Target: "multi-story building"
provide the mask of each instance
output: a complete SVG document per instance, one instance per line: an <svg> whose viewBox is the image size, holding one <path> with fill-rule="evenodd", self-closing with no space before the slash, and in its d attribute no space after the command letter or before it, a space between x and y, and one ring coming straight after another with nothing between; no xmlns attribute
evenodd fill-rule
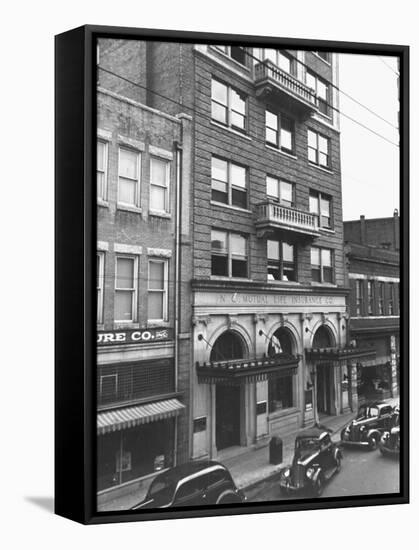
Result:
<svg viewBox="0 0 419 550"><path fill-rule="evenodd" d="M357 367L357 393L360 400L381 397L397 396L399 392L400 358L400 254L399 217L396 209L392 218L366 219L362 215L360 220L344 222L344 234L350 291L349 303L350 313L350 338L356 346L370 347L376 349L376 358L372 361L359 361Z"/></svg>
<svg viewBox="0 0 419 550"><path fill-rule="evenodd" d="M106 87L174 116L184 112L192 116L192 238L192 325L190 329L193 357L190 368L190 457L225 457L266 441L272 434L283 435L318 419L318 415L337 415L352 407L352 374L356 358L375 353L347 347L347 315L342 215L337 56L323 52L280 50L247 47L125 41L112 41L107 57L100 61L99 75Z"/></svg>
<svg viewBox="0 0 419 550"><path fill-rule="evenodd" d="M189 289L180 278L181 267L184 274L191 269L189 208L191 132L189 115L174 117L129 98L99 86L97 93L97 342L97 365L98 505L116 497L118 492L137 489L154 472L183 461L188 457L189 423L190 310Z"/></svg>

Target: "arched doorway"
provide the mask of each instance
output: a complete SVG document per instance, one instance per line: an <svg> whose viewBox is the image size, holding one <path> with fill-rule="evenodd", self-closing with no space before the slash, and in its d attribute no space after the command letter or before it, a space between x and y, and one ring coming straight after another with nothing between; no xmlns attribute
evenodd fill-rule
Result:
<svg viewBox="0 0 419 550"><path fill-rule="evenodd" d="M333 410L334 390L334 366L332 362L329 364L323 364L316 365L317 397L317 410L320 415L331 415ZM335 346L335 340L330 329L324 325L321 325L314 334L312 347L315 349L320 348L330 348Z"/></svg>
<svg viewBox="0 0 419 550"><path fill-rule="evenodd" d="M241 443L241 411L244 398L241 386L217 384L215 394L215 404L216 446L218 451ZM233 331L229 330L218 337L213 346L210 357L210 362L219 361L226 361L245 358L247 354L247 348L245 342L239 334Z"/></svg>
<svg viewBox="0 0 419 550"><path fill-rule="evenodd" d="M273 413L277 411L290 408L296 405L296 397L294 389L294 375L289 375L269 379L268 384L268 393L269 413ZM284 354L291 355L295 353L295 344L294 339L288 328L281 327L275 331L270 339L268 347L268 356L273 357L278 354Z"/></svg>

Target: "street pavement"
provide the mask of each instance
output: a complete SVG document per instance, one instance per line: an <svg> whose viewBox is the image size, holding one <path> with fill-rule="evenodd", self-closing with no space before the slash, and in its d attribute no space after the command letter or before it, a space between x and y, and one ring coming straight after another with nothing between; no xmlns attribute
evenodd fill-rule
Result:
<svg viewBox="0 0 419 550"><path fill-rule="evenodd" d="M333 476L326 486L321 498L330 497L340 497L390 493L399 492L399 462L397 458L391 457L383 457L379 451L369 452L363 448L343 448L343 458L341 471ZM305 497L313 497L309 494L302 494L285 496L280 494L278 480L280 476L276 476L250 487L246 492L249 502L262 501L292 500Z"/></svg>

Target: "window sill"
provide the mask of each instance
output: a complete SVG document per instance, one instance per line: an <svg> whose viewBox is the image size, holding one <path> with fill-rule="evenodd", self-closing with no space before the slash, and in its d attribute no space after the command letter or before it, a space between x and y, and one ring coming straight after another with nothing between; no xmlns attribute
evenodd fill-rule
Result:
<svg viewBox="0 0 419 550"><path fill-rule="evenodd" d="M121 203L117 203L117 210L126 211L134 213L142 214L142 209L139 207L132 205L128 205Z"/></svg>
<svg viewBox="0 0 419 550"><path fill-rule="evenodd" d="M265 143L265 147L268 149L286 157L294 160L298 160L298 157L295 155L291 153L288 153L274 146L267 143Z"/></svg>
<svg viewBox="0 0 419 550"><path fill-rule="evenodd" d="M114 321L113 326L113 330L126 329L139 329L140 327L139 323L138 322L126 321L128 322L120 321Z"/></svg>
<svg viewBox="0 0 419 550"><path fill-rule="evenodd" d="M319 282L312 282L309 284L313 287L322 287L337 288L337 285L333 283Z"/></svg>
<svg viewBox="0 0 419 550"><path fill-rule="evenodd" d="M97 206L100 206L105 208L109 208L109 202L100 198L97 198Z"/></svg>
<svg viewBox="0 0 419 550"><path fill-rule="evenodd" d="M210 124L215 127L221 129L225 130L227 132L231 133L236 136L238 136L248 141L252 141L252 138L244 133L241 132L233 129L233 128L226 126L223 125L213 120L211 120Z"/></svg>
<svg viewBox="0 0 419 550"><path fill-rule="evenodd" d="M245 213L252 214L252 211L248 209L246 209L232 205L227 204L211 200L210 203L211 205L225 208L241 212Z"/></svg>
<svg viewBox="0 0 419 550"><path fill-rule="evenodd" d="M334 173L331 169L327 168L325 168L314 163L310 161L309 160L309 164L310 166L328 174L333 175Z"/></svg>
<svg viewBox="0 0 419 550"><path fill-rule="evenodd" d="M248 278L229 277L227 276L217 276L211 275L210 278L211 280L222 281L242 282L253 282L253 280Z"/></svg>
<svg viewBox="0 0 419 550"><path fill-rule="evenodd" d="M173 218L172 217L172 215L170 213L161 211L151 210L150 208L149 213L149 215L152 216L164 218L169 219Z"/></svg>
<svg viewBox="0 0 419 550"><path fill-rule="evenodd" d="M156 327L170 327L170 325L169 321L161 320L148 320L147 323L147 327L148 329Z"/></svg>
<svg viewBox="0 0 419 550"><path fill-rule="evenodd" d="M320 231L330 235L335 234L335 230L327 228L325 228L319 227Z"/></svg>
<svg viewBox="0 0 419 550"><path fill-rule="evenodd" d="M284 285L287 286L300 286L301 284L300 282L296 281L286 281L270 280L268 279L267 281L269 285L278 286Z"/></svg>

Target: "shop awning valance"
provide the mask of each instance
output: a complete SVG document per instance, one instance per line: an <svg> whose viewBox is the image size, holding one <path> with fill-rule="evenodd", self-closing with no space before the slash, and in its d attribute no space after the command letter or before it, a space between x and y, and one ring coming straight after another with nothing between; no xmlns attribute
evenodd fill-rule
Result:
<svg viewBox="0 0 419 550"><path fill-rule="evenodd" d="M344 362L349 361L358 363L359 362L375 361L376 357L376 350L373 348L360 348L352 347L340 348L334 347L332 348L312 348L305 351L307 359L318 364L336 362Z"/></svg>
<svg viewBox="0 0 419 550"><path fill-rule="evenodd" d="M177 398L174 398L146 404L97 413L97 431L98 435L134 427L138 425L153 422L178 415L181 410L184 409L184 405Z"/></svg>
<svg viewBox="0 0 419 550"><path fill-rule="evenodd" d="M261 381L270 378L275 378L295 374L298 366L299 357L282 353L269 358L264 357L258 360L244 360L246 359L212 362L206 362L202 364L196 363L198 379L199 383L217 383L227 385L234 385L247 382Z"/></svg>

